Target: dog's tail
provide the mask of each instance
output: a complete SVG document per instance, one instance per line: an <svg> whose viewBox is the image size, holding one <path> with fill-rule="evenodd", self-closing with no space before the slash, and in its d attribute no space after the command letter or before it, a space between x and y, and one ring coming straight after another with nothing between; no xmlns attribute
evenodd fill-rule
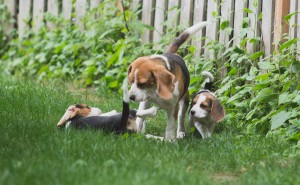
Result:
<svg viewBox="0 0 300 185"><path fill-rule="evenodd" d="M212 23L207 21L206 21L195 24L191 27L190 27L187 29L177 37L171 45L167 48L166 53L176 53L181 45L189 39L191 35L210 24Z"/></svg>
<svg viewBox="0 0 300 185"><path fill-rule="evenodd" d="M126 79L128 78L124 79L122 87L123 93L123 106L121 120L121 128L120 128L122 131L126 130L130 111L129 104L129 100L128 83L128 79Z"/></svg>
<svg viewBox="0 0 300 185"><path fill-rule="evenodd" d="M204 89L209 90L209 92L212 88L213 83L214 79L213 75L209 72L208 71L204 71L201 73L204 78L206 78L205 81Z"/></svg>

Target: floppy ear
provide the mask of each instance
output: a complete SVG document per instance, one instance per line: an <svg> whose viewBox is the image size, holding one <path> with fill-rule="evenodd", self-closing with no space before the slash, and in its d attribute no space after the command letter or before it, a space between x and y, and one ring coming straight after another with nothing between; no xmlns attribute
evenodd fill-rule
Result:
<svg viewBox="0 0 300 185"><path fill-rule="evenodd" d="M217 99L213 99L215 100L212 100L211 117L214 121L218 123L219 122L223 120L225 115L225 113L224 109L220 103Z"/></svg>
<svg viewBox="0 0 300 185"><path fill-rule="evenodd" d="M153 74L155 78L157 86L157 90L159 95L162 99L168 100L172 98L173 98L174 83L175 77L175 76L166 69L163 67L159 68L155 68L157 69L153 70Z"/></svg>

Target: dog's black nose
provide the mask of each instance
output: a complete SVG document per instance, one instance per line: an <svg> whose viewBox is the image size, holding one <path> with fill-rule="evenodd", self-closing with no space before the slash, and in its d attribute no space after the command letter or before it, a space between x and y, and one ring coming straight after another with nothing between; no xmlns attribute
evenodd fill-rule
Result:
<svg viewBox="0 0 300 185"><path fill-rule="evenodd" d="M129 99L130 98L131 101L132 99L134 102L135 99L135 95L130 95Z"/></svg>
<svg viewBox="0 0 300 185"><path fill-rule="evenodd" d="M190 114L193 115L195 115L195 111L193 110L191 110Z"/></svg>

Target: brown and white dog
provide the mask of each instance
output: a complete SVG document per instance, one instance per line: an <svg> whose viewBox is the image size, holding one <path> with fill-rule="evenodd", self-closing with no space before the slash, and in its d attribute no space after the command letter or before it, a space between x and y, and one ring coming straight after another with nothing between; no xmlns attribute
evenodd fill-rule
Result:
<svg viewBox="0 0 300 185"><path fill-rule="evenodd" d="M123 107L122 112L119 113L114 110L106 113L102 113L101 110L95 107L90 107L84 104L78 104L70 106L60 120L57 125L59 127L63 127L67 128L71 126L75 128L86 128L99 129L111 132L119 133L126 132L137 132L136 121L135 123L137 117L142 117L142 118L156 115L157 110L156 106L145 110L138 111L129 109L129 95L127 87L128 81L123 84Z"/></svg>
<svg viewBox="0 0 300 185"><path fill-rule="evenodd" d="M225 113L224 109L216 97L212 92L210 92L214 78L212 74L206 71L205 70L202 74L206 79L205 85L203 89L197 92L193 99L192 100L191 104L191 108L189 112L189 119L190 127L196 127L196 128L199 132L201 134L202 138L206 138L210 137L213 132L214 129L217 124L218 123L224 119Z"/></svg>
<svg viewBox="0 0 300 185"><path fill-rule="evenodd" d="M189 39L190 35L210 24L210 22L201 22L187 29L175 39L173 43L169 46L164 54L141 57L132 62L128 69L128 77L131 88L129 92L130 94L130 99L134 101L140 102L139 111L150 107L153 102L163 109L167 112L168 120L165 136L167 140L171 140L175 139L175 123L178 118L177 138L183 138L185 135L184 118L188 107L189 101L188 88L190 80L189 72L183 59L183 58L176 54L177 50L183 43ZM145 128L146 124L144 119L140 118L137 118L137 130L140 131L145 132Z"/></svg>

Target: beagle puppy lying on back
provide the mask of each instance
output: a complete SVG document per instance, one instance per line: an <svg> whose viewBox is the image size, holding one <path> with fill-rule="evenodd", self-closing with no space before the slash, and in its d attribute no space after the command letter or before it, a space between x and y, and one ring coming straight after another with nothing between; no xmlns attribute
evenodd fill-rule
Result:
<svg viewBox="0 0 300 185"><path fill-rule="evenodd" d="M121 113L117 113L116 111L112 111L107 113L101 113L100 109L94 107L90 107L84 104L78 104L70 106L60 120L57 125L59 127L64 127L68 128L70 126L77 128L86 128L99 129L107 131L119 133L126 132L137 132L136 125L136 121L135 123L137 117L142 117L142 118L156 115L157 109L154 107L142 111L130 110L129 105L129 96L127 86L127 80L123 87L123 108Z"/></svg>
<svg viewBox="0 0 300 185"><path fill-rule="evenodd" d="M139 110L143 110L150 107L151 103L155 103L167 112L168 120L165 136L167 140L171 140L175 139L175 123L178 118L177 138L183 138L185 135L184 118L188 107L189 101L188 88L190 80L189 72L182 57L176 54L177 50L183 43L189 39L190 35L210 24L209 22L201 22L187 29L175 39L173 43L169 46L164 54L141 57L132 62L128 69L128 76L131 87L129 92L130 94L130 99L134 101L140 102ZM137 130L145 132L145 120L142 118L137 118Z"/></svg>
<svg viewBox="0 0 300 185"><path fill-rule="evenodd" d="M205 85L203 89L197 92L193 99L192 99L190 112L189 113L189 122L190 127L196 127L196 128L199 132L201 134L202 138L207 138L211 136L215 127L219 122L223 120L225 113L224 109L216 97L212 92L210 92L214 78L212 74L208 72L204 71L202 74L206 79Z"/></svg>

